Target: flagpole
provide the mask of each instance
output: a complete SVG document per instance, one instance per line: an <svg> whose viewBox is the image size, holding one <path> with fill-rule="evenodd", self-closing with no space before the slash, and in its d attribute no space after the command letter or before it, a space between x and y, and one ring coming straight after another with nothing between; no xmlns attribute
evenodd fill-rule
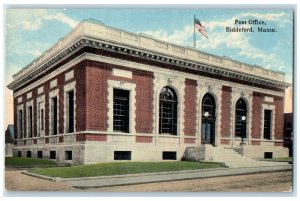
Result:
<svg viewBox="0 0 300 201"><path fill-rule="evenodd" d="M194 16L194 20L193 24L194 28L194 40L193 43L195 49L196 47L196 42L195 29L195 14Z"/></svg>

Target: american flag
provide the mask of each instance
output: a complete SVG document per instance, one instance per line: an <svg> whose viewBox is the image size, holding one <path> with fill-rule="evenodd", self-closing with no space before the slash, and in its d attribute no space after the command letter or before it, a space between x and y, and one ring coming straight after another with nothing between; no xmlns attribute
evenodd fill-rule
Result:
<svg viewBox="0 0 300 201"><path fill-rule="evenodd" d="M194 24L195 26L201 34L207 38L208 38L207 34L205 30L205 27L201 25L201 23L198 19L194 18Z"/></svg>

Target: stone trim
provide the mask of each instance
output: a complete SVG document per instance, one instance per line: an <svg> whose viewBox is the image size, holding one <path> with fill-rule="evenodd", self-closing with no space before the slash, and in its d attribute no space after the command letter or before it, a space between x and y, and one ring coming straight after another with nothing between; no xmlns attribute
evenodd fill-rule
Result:
<svg viewBox="0 0 300 201"><path fill-rule="evenodd" d="M28 99L32 98L32 92L28 92L26 96L27 100Z"/></svg>
<svg viewBox="0 0 300 201"><path fill-rule="evenodd" d="M18 130L17 137L19 139L21 139L20 132L18 131L22 130L22 131L23 137L25 133L24 124L24 115L25 117L24 113L25 115L24 106L25 105L21 104L17 106L17 132ZM19 118L20 120L19 111L22 110L22 118L21 127L22 127L20 130L19 123Z"/></svg>
<svg viewBox="0 0 300 201"><path fill-rule="evenodd" d="M119 89L128 90L130 91L129 98L130 109L129 110L129 133L135 134L136 132L135 127L136 121L135 123L136 113L136 84L126 82L122 81L108 80L108 123L108 132L115 133L122 133L113 131L113 89L115 88Z"/></svg>
<svg viewBox="0 0 300 201"><path fill-rule="evenodd" d="M73 78L74 78L74 70L70 70L72 71L66 73L65 76L65 81L67 81Z"/></svg>
<svg viewBox="0 0 300 201"><path fill-rule="evenodd" d="M172 88L175 92L177 95L178 100L177 111L177 136L181 138L180 141L183 142L183 137L184 137L183 133L184 129L184 98L185 90L184 92L185 84L185 78L177 76L166 71L167 72L163 73L154 72L154 82L153 86L154 88L153 117L154 121L153 124L154 132L156 136L156 142L158 142L160 137L166 136L170 136L171 135L163 134L159 134L159 96L161 91L163 87L167 86Z"/></svg>
<svg viewBox="0 0 300 201"><path fill-rule="evenodd" d="M76 81L72 81L74 82L69 83L64 86L64 133L68 133L67 129L68 119L68 115L67 117L68 111L68 97L67 93L71 91L74 91L74 132L76 132L76 86Z"/></svg>
<svg viewBox="0 0 300 201"><path fill-rule="evenodd" d="M91 47L108 51L113 52L117 51L122 54L129 55L139 58L148 59L158 61L164 63L168 63L177 66L181 68L192 69L198 71L209 73L214 72L212 73L236 79L260 84L272 87L285 88L290 85L281 81L266 79L253 74L234 71L230 69L221 69L218 65L209 63L205 64L203 63L199 63L198 61L182 59L173 55L166 56L155 52L150 53L143 50L137 49L132 47L130 48L119 46L116 44L111 44L103 41L101 42L96 41L90 38L84 38L74 44L69 48L70 50L65 52L54 58L45 64L43 68L39 67L21 78L14 80L8 87L14 90L16 89L34 77L51 68L56 64L72 54L76 48L78 51L80 48L87 47ZM215 56L210 55L211 58L214 58Z"/></svg>
<svg viewBox="0 0 300 201"><path fill-rule="evenodd" d="M38 94L40 94L44 92L44 86L42 86L38 88Z"/></svg>
<svg viewBox="0 0 300 201"><path fill-rule="evenodd" d="M263 104L262 103L261 120L261 139L267 141L271 141L263 138L264 132L264 110L269 110L273 111L271 113L271 140L275 139L275 105Z"/></svg>
<svg viewBox="0 0 300 201"><path fill-rule="evenodd" d="M49 136L53 136L53 131L52 127L53 123L52 118L53 113L52 108L52 103L51 99L55 97L57 97L57 115L58 113L57 118L57 135L59 132L59 97L60 99L59 94L59 89L56 89L49 92L49 105L48 103L49 107L49 120L48 118L49 124Z"/></svg>
<svg viewBox="0 0 300 201"><path fill-rule="evenodd" d="M28 108L31 107L32 107L32 123L31 121L32 125L32 135L31 139L34 135L34 109L35 109L34 107L33 100L26 102L26 134L25 138L29 138L28 133L29 135L29 112Z"/></svg>
<svg viewBox="0 0 300 201"><path fill-rule="evenodd" d="M40 137L46 136L45 135L45 95L41 96L40 95L37 99L37 107L36 105L37 111L37 115L36 119L37 127L37 136ZM44 118L43 123L44 121L43 129L44 127L43 131L41 130L40 119L40 114L41 116L40 111L42 108L44 111Z"/></svg>
<svg viewBox="0 0 300 201"><path fill-rule="evenodd" d="M17 101L19 103L21 103L23 100L22 96L18 98Z"/></svg>
<svg viewBox="0 0 300 201"><path fill-rule="evenodd" d="M51 89L57 86L57 79L56 79L50 82L50 89Z"/></svg>
<svg viewBox="0 0 300 201"><path fill-rule="evenodd" d="M114 68L112 70L112 75L115 76L127 78L132 79L132 71L123 70Z"/></svg>
<svg viewBox="0 0 300 201"><path fill-rule="evenodd" d="M244 87L242 88L233 86L232 95L232 110L231 121L233 125L231 127L232 131L231 129L232 137L231 135L232 140L241 139L240 137L236 138L235 136L235 132L236 106L236 102L241 98L245 101L247 109L247 113L246 120L247 120L246 127L246 136L245 140L249 140L248 143L250 143L252 136L251 137L252 127L252 107L253 90Z"/></svg>
<svg viewBox="0 0 300 201"><path fill-rule="evenodd" d="M196 120L197 127L197 131L198 135L195 135L199 137L198 144L201 144L202 126L202 102L203 98L206 93L210 93L214 98L216 104L215 113L216 118L215 123L215 146L220 146L220 136L221 123L222 115L221 117L222 92L222 84L220 83L212 82L214 81L204 82L204 83L198 80L198 91L197 95L198 99L197 110L197 122Z"/></svg>
<svg viewBox="0 0 300 201"><path fill-rule="evenodd" d="M217 79L210 77L206 77L192 74L184 72L180 72L173 70L163 69L159 68L155 68L151 65L144 64L130 61L125 61L120 59L87 53L84 53L66 64L65 64L58 69L52 72L46 77L44 77L20 90L14 93L13 96L16 97L23 94L44 83L52 79L58 75L71 68L77 64L86 60L96 61L100 62L109 63L113 65L117 65L126 67L134 69L138 69L153 72L155 72L175 74L176 76L180 76L196 80L206 80L204 81L222 82L223 85L232 85L233 82ZM255 91L266 94L278 96L284 96L284 92L278 92L267 89L264 89L253 86L253 91ZM245 84L233 83L237 86L245 87Z"/></svg>

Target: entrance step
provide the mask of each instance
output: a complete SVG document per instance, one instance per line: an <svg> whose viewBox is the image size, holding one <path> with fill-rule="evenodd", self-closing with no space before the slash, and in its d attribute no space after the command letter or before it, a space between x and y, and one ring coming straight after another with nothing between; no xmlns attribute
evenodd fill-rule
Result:
<svg viewBox="0 0 300 201"><path fill-rule="evenodd" d="M250 158L243 156L239 153L238 154L235 150L221 147L215 147L212 149L212 154L211 161L217 162L221 162L225 163L228 167L232 168L247 167L254 167L273 166L284 165L288 165L288 163L286 162L276 162L260 161Z"/></svg>
<svg viewBox="0 0 300 201"><path fill-rule="evenodd" d="M220 162L231 168L248 167L260 167L269 166L288 165L288 162L278 162L260 161L244 156L233 149L232 148L214 147L211 145L202 145L198 147L187 147L183 155L182 160L193 161L201 161Z"/></svg>

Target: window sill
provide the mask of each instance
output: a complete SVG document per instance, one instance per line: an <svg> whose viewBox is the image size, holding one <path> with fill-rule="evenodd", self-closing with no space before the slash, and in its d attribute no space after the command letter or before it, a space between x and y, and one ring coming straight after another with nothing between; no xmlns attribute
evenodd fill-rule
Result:
<svg viewBox="0 0 300 201"><path fill-rule="evenodd" d="M180 138L180 136L179 135L165 134L160 134L157 136L162 137L176 138Z"/></svg>

